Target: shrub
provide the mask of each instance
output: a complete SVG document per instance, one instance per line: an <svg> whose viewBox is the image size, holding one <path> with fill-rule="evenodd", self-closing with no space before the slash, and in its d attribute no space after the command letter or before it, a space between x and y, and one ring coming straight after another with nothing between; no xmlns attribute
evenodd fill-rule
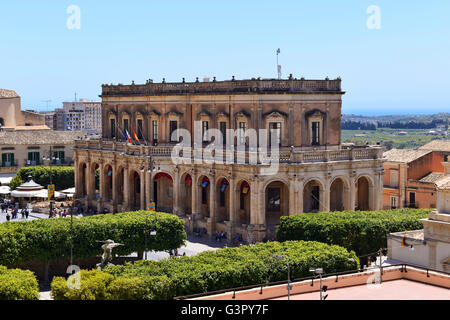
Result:
<svg viewBox="0 0 450 320"><path fill-rule="evenodd" d="M149 231L152 227L152 218L148 219L148 212L140 211L114 214L99 215L73 219L73 258L87 258L94 257L102 253L100 241L111 239L124 245L116 248L113 253L124 255L128 255L134 252L142 252L145 248L145 232L147 224L147 249L161 251L175 249L183 245L186 237L183 221L175 215L164 213L157 213L157 219L154 227L157 231L156 236L149 236ZM15 266L32 261L51 261L70 255L70 218L59 218L57 219L46 219L23 222L6 223L0 224L0 265Z"/></svg>
<svg viewBox="0 0 450 320"><path fill-rule="evenodd" d="M74 187L74 167L70 166L36 166L34 167L24 167L20 169L17 173L16 177L18 177L23 181L27 181L30 174L32 176L34 181L39 184L46 187L50 184L50 174L52 178L52 182L55 186L56 190L62 190ZM15 182L10 184L10 188L13 190L17 188L22 182L18 184L19 180ZM15 180L13 178L12 182Z"/></svg>
<svg viewBox="0 0 450 320"><path fill-rule="evenodd" d="M244 246L237 248L228 248L204 252L192 257L171 258L159 261L152 261L144 260L134 263L107 267L103 271L114 276L115 280L105 285L108 299L120 300L125 299L164 300L171 299L176 296L193 294L248 285L262 284L275 281L285 280L287 273L287 262L274 259L271 255L282 254L289 263L292 278L297 278L310 276L309 267L323 267L325 273L329 273L359 269L359 262L354 252L349 252L344 248L316 242L293 241L282 243L274 242L258 244L254 246ZM80 295L68 294L67 284L63 289L62 278L55 278L52 284L52 293L55 299L67 299L73 297L79 299ZM90 298L97 299L93 290L85 289Z"/></svg>
<svg viewBox="0 0 450 320"><path fill-rule="evenodd" d="M16 175L11 181L9 185L9 186L11 190L14 190L22 184L24 183L23 180L22 180L20 175Z"/></svg>
<svg viewBox="0 0 450 320"><path fill-rule="evenodd" d="M62 277L55 277L51 284L51 294L54 300L167 300L173 297L173 283L165 276L124 277L118 277L102 271L95 270L87 271L82 269L81 274L80 289L69 289L66 279Z"/></svg>
<svg viewBox="0 0 450 320"><path fill-rule="evenodd" d="M325 273L329 273L359 269L359 262L354 252L349 252L344 248L316 242L293 241L281 243L276 242L262 243L252 246L243 246L239 248L229 248L212 251L204 252L192 257L173 258L160 261L140 261L133 264L129 263L122 265L107 267L104 271L112 274L120 278L139 278L144 279L144 285L147 289L164 293L158 297L166 299L176 296L193 294L276 281L285 280L287 273L287 265L285 261L275 260L271 255L282 254L289 262L292 277L298 278L310 276L309 267L323 267ZM167 276L171 283L166 283L160 280L155 283L163 286L162 290L154 289L157 284L145 281L149 277L157 277Z"/></svg>
<svg viewBox="0 0 450 320"><path fill-rule="evenodd" d="M0 266L0 300L39 300L39 292L38 283L35 276L31 271L26 270L12 269L8 269L4 266Z"/></svg>
<svg viewBox="0 0 450 320"><path fill-rule="evenodd" d="M360 256L373 253L382 248L386 248L387 244L387 233L421 229L424 227L419 219L426 218L431 210L429 209L400 209L398 210L388 210L364 212L360 211L351 211L324 213L308 213L292 216L281 217L280 224L276 232L276 237L277 241L299 240L316 241L343 246L349 250L353 250Z"/></svg>
<svg viewBox="0 0 450 320"><path fill-rule="evenodd" d="M113 276L107 273L96 270L89 271L84 270L80 271L81 280L79 289L69 289L65 278L59 277L55 277L51 284L51 291L52 297L56 300L106 300L108 296L107 289L108 285L115 280Z"/></svg>

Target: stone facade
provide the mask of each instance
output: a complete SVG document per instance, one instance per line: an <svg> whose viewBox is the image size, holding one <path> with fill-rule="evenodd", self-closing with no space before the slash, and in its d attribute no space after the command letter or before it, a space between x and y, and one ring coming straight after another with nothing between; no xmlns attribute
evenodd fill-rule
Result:
<svg viewBox="0 0 450 320"><path fill-rule="evenodd" d="M172 212L184 218L190 231L206 230L212 237L217 230L227 232L229 241L238 233L247 241L261 241L264 237L272 238L281 216L309 212L364 209L375 210L382 208L383 172L382 148L378 146L346 147L340 144L340 130L342 95L341 80L297 80L290 76L289 80L264 80L258 79L185 83L154 83L150 80L144 85L103 85L102 90L102 138L77 141L74 148L76 172L76 197L87 206L102 210L106 208L113 212L136 209L145 209L150 202L156 202L157 210ZM193 133L197 125L204 129L233 130L246 133L250 130L270 129L257 137L258 149L277 140L279 144L279 153L268 152L265 158L249 145L249 138L245 136L222 136L226 141L226 148L211 147L212 138L206 135L198 142L193 135L190 142L196 150L190 155L173 151L179 142L170 132L176 128ZM138 135L139 142L134 145L128 144L122 132L126 131ZM267 174L268 166L264 159L274 160L276 155L277 173ZM95 190L95 172L100 169L99 190ZM208 156L232 161L201 161ZM241 142L245 150L231 149ZM254 154L258 156L256 162L252 161Z"/></svg>

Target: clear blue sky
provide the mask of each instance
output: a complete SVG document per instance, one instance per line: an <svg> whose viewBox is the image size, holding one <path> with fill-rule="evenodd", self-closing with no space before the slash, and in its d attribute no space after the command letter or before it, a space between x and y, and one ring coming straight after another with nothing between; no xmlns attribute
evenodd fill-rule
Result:
<svg viewBox="0 0 450 320"><path fill-rule="evenodd" d="M149 77L159 82L164 76L167 81L180 81L183 76L189 81L208 76L223 80L235 75L237 79L256 77L276 77L276 49L281 48L280 62L283 68L283 75L317 79L342 77L345 92L343 112L362 114L421 113L450 111L450 0L419 1L411 0L322 0L268 1L264 0L190 1L138 1L72 0L22 1L1 1L0 8L0 88L15 89L21 96L23 108L35 108L45 110L45 100L52 100L51 107L59 107L63 101L73 100L75 91L79 97L98 100L102 83L144 83ZM69 16L66 12L68 5L77 4L81 10L81 30L69 30L65 24ZM369 15L365 12L371 4L381 8L381 30L370 30L365 26Z"/></svg>

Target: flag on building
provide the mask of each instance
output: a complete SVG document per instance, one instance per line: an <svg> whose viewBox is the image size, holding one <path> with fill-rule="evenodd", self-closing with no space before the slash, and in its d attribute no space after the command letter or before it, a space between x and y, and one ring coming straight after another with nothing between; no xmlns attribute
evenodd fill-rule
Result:
<svg viewBox="0 0 450 320"><path fill-rule="evenodd" d="M133 128L132 129L133 136L136 142L139 142L139 140Z"/></svg>
<svg viewBox="0 0 450 320"><path fill-rule="evenodd" d="M131 137L127 130L125 130L126 137L128 141L128 143L132 144L132 142Z"/></svg>

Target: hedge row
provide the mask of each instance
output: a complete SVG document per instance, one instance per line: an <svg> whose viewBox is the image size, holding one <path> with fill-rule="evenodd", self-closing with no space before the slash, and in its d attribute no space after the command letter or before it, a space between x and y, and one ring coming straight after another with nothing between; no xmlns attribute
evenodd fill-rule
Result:
<svg viewBox="0 0 450 320"><path fill-rule="evenodd" d="M34 181L39 184L46 187L50 184L50 174L52 177L52 182L55 186L56 190L63 190L74 187L74 167L70 166L52 166L51 168L48 166L36 166L34 167L24 167L20 169L17 173L15 178L11 181L10 186L12 190L16 189L21 184L27 180L29 175L31 175Z"/></svg>
<svg viewBox="0 0 450 320"><path fill-rule="evenodd" d="M324 213L309 213L292 216L281 217L280 224L276 232L276 241L300 240L315 241L342 246L348 249L356 252L358 256L369 254L387 246L387 233L421 229L424 228L420 220L427 217L432 209L399 209L397 210L392 210L370 211L366 212L360 211L351 211Z"/></svg>
<svg viewBox="0 0 450 320"><path fill-rule="evenodd" d="M0 300L39 300L39 290L38 283L35 276L31 271L26 270L12 269L8 269L4 266L0 266Z"/></svg>
<svg viewBox="0 0 450 320"><path fill-rule="evenodd" d="M81 290L69 290L63 278L55 277L52 283L52 293L55 299L60 300L72 299L76 300L89 299L149 299L164 300L171 299L176 296L193 294L284 280L287 278L287 259L289 263L292 278L311 277L310 268L322 267L325 273L329 273L359 269L359 261L355 253L338 246L333 246L316 242L293 241L281 243L276 242L262 243L251 246L244 246L237 248L228 248L204 252L192 257L171 258L159 261L149 261L145 260L105 268L103 272L96 271L82 272ZM286 260L278 260L273 258L273 254L282 255Z"/></svg>
<svg viewBox="0 0 450 320"><path fill-rule="evenodd" d="M114 214L98 215L80 218L73 218L73 258L86 258L98 256L102 251L100 241L111 239L124 245L114 249L114 253L128 255L134 252L142 252L145 248L145 231L147 225L147 249L158 251L176 249L183 245L186 238L184 223L180 218L171 214L157 213L155 218L149 216L149 212L143 211ZM68 257L70 253L70 218L46 219L25 222L7 222L0 225L0 265L15 266L33 261L51 261L64 257ZM156 229L156 236L150 236L150 230Z"/></svg>

